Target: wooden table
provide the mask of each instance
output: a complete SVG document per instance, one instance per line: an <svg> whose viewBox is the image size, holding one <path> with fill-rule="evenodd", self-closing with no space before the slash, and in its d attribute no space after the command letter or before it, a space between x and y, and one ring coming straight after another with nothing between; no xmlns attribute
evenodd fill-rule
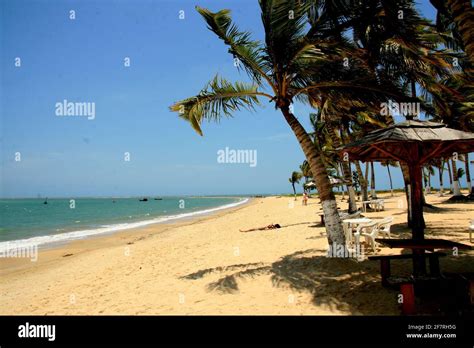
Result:
<svg viewBox="0 0 474 348"><path fill-rule="evenodd" d="M450 249L454 248L472 250L472 246L448 240L442 239L425 239L421 240L405 239L385 239L377 238L376 241L391 248L400 248L419 249L423 250L446 249Z"/></svg>
<svg viewBox="0 0 474 348"><path fill-rule="evenodd" d="M471 250L472 246L444 239L425 239L421 240L407 239L385 239L377 238L376 241L381 244L393 248L405 248L413 250L413 272L414 276L422 275L426 274L425 250L432 251L436 249L454 249L452 248Z"/></svg>

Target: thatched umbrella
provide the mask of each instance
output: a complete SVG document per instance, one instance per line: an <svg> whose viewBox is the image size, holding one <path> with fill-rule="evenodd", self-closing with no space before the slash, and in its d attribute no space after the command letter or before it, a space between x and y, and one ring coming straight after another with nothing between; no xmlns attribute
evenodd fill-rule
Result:
<svg viewBox="0 0 474 348"><path fill-rule="evenodd" d="M414 120L407 117L407 121L371 132L364 137L343 147L340 155L348 154L350 160L375 161L395 160L405 162L409 169L410 179L409 194L411 209L413 239L420 240L424 239L424 230L422 188L422 166L432 158L451 157L455 153L468 153L474 151L474 133L465 132L449 128L444 124L427 121Z"/></svg>

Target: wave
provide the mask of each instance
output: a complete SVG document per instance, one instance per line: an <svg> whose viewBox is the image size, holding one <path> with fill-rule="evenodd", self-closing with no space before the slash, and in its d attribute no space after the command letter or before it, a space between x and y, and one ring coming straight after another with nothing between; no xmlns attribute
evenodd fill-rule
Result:
<svg viewBox="0 0 474 348"><path fill-rule="evenodd" d="M23 249L48 245L67 242L74 240L83 239L87 237L130 229L146 226L152 224L160 223L207 214L217 211L234 207L247 203L249 199L245 198L240 201L220 206L213 208L186 213L174 215L158 217L153 219L146 220L130 223L122 223L110 225L105 225L95 229L89 229L51 235L47 235L23 239L0 242L0 254L4 254L13 249Z"/></svg>

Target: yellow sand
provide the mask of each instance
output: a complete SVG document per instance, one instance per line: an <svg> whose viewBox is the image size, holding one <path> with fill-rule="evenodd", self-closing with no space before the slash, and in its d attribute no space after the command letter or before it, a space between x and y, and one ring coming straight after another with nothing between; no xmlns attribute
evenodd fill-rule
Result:
<svg viewBox="0 0 474 348"><path fill-rule="evenodd" d="M327 240L319 223L318 199L310 199L308 206L301 206L301 198L292 206L293 201L287 197L256 198L246 206L202 219L165 226L158 225L105 237L76 242L63 247L40 252L38 262L7 259L0 260L0 314L248 314L317 314L321 315L374 314L400 314L396 301L397 292L380 287L378 262L341 259L330 259L326 257ZM469 244L468 221L474 217L474 204L440 204L448 198L430 194L427 199L443 211L425 213L428 237L443 237ZM384 193L386 210L364 214L370 218L392 215L395 219L394 236L410 236L405 225L404 195L399 193L393 198ZM446 271L474 271L473 252L469 250L456 257L451 256L441 259L441 270ZM276 222L285 227L275 230L240 233L239 229L263 226ZM393 266L393 272L403 274L410 271L410 263L402 261ZM398 253L401 251L382 248L378 253ZM346 209L346 201L340 206Z"/></svg>

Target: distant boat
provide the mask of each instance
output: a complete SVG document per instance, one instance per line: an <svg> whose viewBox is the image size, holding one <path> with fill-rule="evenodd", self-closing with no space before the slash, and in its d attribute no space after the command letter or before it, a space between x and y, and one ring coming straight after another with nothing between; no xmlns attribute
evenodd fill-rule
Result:
<svg viewBox="0 0 474 348"><path fill-rule="evenodd" d="M47 199L47 197L43 203L44 204L48 204Z"/></svg>
<svg viewBox="0 0 474 348"><path fill-rule="evenodd" d="M154 200L163 200L163 198L154 198Z"/></svg>
<svg viewBox="0 0 474 348"><path fill-rule="evenodd" d="M146 198L142 198L144 199L141 199L138 201L145 202L149 200Z"/></svg>

